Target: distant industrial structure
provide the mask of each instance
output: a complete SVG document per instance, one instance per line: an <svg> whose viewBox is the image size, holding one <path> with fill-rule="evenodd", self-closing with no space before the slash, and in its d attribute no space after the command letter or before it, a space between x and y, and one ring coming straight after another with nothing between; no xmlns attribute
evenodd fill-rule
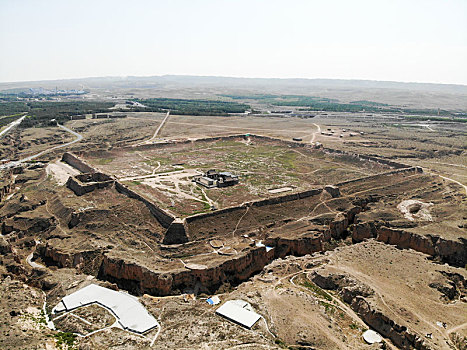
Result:
<svg viewBox="0 0 467 350"><path fill-rule="evenodd" d="M215 170L208 170L205 174L198 176L193 177L193 181L207 188L220 187L218 188L232 186L239 183L239 179L238 176L233 174L229 172L218 172Z"/></svg>
<svg viewBox="0 0 467 350"><path fill-rule="evenodd" d="M81 120L86 119L86 115L85 114L82 114L78 115L72 115L70 116L70 120Z"/></svg>
<svg viewBox="0 0 467 350"><path fill-rule="evenodd" d="M125 114L99 114L93 113L92 115L92 119L108 119L121 118L125 118L128 116Z"/></svg>

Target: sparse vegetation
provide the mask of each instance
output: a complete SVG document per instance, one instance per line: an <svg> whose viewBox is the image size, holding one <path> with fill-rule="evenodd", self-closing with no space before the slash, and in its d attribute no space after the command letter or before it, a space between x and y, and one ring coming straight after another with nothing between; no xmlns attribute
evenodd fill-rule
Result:
<svg viewBox="0 0 467 350"><path fill-rule="evenodd" d="M60 349L69 350L75 349L75 348L76 335L70 332L59 332L54 335L54 336L56 340L56 344Z"/></svg>
<svg viewBox="0 0 467 350"><path fill-rule="evenodd" d="M314 293L319 296L329 301L332 301L333 299L331 295L330 295L311 281L306 280L302 282L302 284L303 286L309 289ZM331 304L328 305L332 306Z"/></svg>
<svg viewBox="0 0 467 350"><path fill-rule="evenodd" d="M168 145L159 144L130 147L151 137L164 114L128 112L127 120L75 120L67 124L85 137L69 149L87 162L124 181L142 200L111 187L76 196L69 188L44 180L47 173L55 178L54 165L45 170L42 164L61 155L58 151L29 164L15 178L10 192L2 196L0 212L5 221L0 283L3 299L0 348L41 348L44 339L62 350L100 346L145 348L157 333L155 348L231 348L239 345L254 348L362 348L362 324L349 309L366 321L370 317L388 316L387 327L407 326L408 343L412 334L432 345L425 335L426 321L434 325L430 310L437 309L436 319L447 323L447 330L458 326L462 303L453 301L446 308L429 283L449 286L440 271L450 271L465 277L465 270L434 262L418 252L425 242L435 245L442 241L458 241L465 225L463 188L430 174L443 168L459 175L459 182L464 182L464 125L435 120L411 119L430 115L346 113L316 113L314 120L260 116L202 117L171 115L161 137L170 141ZM55 321L60 333L46 328L45 314L38 312L44 301L40 289L30 289L42 282L51 308L65 294L88 283L112 284L139 296L147 311L163 323L140 338L122 329L111 329L86 338L80 336L115 323L115 317L103 309L83 307ZM346 96L346 105L332 99L264 94L251 104L259 110L273 110L275 103L310 103L288 109L305 110L322 105L384 110L392 105L368 101L369 95ZM10 160L72 137L54 128L14 129L2 139L2 150L16 149ZM222 300L245 299L263 318L249 331L215 314L215 308L202 299L218 294ZM235 207L183 222L188 242L164 244L168 229L148 200L182 220L196 213L211 213L209 202L213 201L219 209ZM240 184L226 188L202 188L190 180L195 173L211 169L239 174ZM343 156L328 149L352 151L414 165L422 164L431 171L370 176L395 169L351 155ZM406 198L417 198L432 204L433 222L406 221L396 207ZM296 136L304 139L295 145L253 136L190 142L196 138L249 132L289 140ZM339 185L341 196L332 198L326 190L302 199L297 192L364 177L357 181ZM34 253L38 263L49 266L45 277L26 263L38 240L41 244ZM180 102L169 106L183 112L205 113L201 107ZM410 245L415 251L400 249L382 242L382 228L394 245ZM449 337L439 332L433 335L444 350ZM275 199L271 189L285 190L279 194L295 200L284 202ZM327 149L310 149L312 133ZM41 111L41 118L31 117L37 127L47 122L46 111ZM338 289L323 289L316 276L322 272L322 279ZM80 263L75 268L58 268L62 260ZM314 123L336 135L322 136ZM378 237L355 244L360 235L369 235ZM54 111L65 121L67 106ZM391 231L405 231L402 244ZM199 289L198 301L192 303L190 293ZM250 205L248 201L266 199L261 205ZM156 104L144 110L165 110ZM344 305L344 296L358 298ZM174 99L158 99L157 103L172 103ZM415 240L404 240L413 233L420 236ZM452 344L466 341L452 336ZM430 238L436 231L440 242ZM97 276L89 283L86 274ZM121 93L114 96L122 104ZM6 118L20 116L11 112Z"/></svg>
<svg viewBox="0 0 467 350"><path fill-rule="evenodd" d="M111 163L114 159L112 158L102 158L98 160L98 164L101 165L103 165Z"/></svg>

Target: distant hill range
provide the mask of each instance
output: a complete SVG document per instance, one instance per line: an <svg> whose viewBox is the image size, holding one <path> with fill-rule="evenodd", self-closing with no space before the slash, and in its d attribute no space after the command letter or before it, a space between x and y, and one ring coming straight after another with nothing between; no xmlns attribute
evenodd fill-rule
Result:
<svg viewBox="0 0 467 350"><path fill-rule="evenodd" d="M258 93L312 96L338 100L343 103L349 103L363 100L407 108L440 109L467 112L467 85L420 83L410 83L386 81L330 79L290 79L268 78L243 78L208 76L164 75L160 76L138 77L134 76L122 77L95 77L75 79L25 82L0 83L0 92L10 89L47 89L52 91L58 89L65 91L84 91L92 93L90 98L109 97L127 98L136 97L140 98L151 97L182 98L217 98L223 95L245 95Z"/></svg>
<svg viewBox="0 0 467 350"><path fill-rule="evenodd" d="M164 85L175 85L198 87L203 87L211 86L255 88L264 86L280 88L283 87L315 87L319 88L326 87L336 89L346 89L350 88L365 89L385 89L406 90L440 92L451 93L467 93L467 85L423 83L409 83L390 81L360 80L330 79L291 79L269 78L238 78L232 77L210 76L164 75L162 76L154 76L142 77L138 76L116 77L96 77L73 79L0 83L0 90L15 88L40 88L53 90L56 86L76 90L76 85L94 88L125 87L140 88L161 87Z"/></svg>

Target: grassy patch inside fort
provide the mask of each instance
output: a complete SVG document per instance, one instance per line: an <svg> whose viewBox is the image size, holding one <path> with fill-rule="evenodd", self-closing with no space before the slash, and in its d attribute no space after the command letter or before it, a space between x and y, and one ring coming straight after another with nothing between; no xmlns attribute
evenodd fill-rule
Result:
<svg viewBox="0 0 467 350"><path fill-rule="evenodd" d="M115 176L136 191L176 215L184 217L198 213L209 211L214 207L219 209L247 202L310 189L388 170L388 167L372 162L367 162L354 157L326 153L325 151L290 143L285 143L277 140L238 136L213 140L209 139L191 142L161 144L134 150L127 148L118 148L102 153L85 155L86 160L106 173ZM193 176L204 173L211 169L230 172L240 177L240 183L232 187L218 188L205 188L193 182ZM280 188L286 188L282 193Z"/></svg>

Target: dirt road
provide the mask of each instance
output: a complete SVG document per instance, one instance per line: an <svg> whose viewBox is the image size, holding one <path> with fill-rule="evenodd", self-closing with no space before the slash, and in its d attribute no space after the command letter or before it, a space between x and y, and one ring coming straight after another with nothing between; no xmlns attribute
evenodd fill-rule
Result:
<svg viewBox="0 0 467 350"><path fill-rule="evenodd" d="M0 170L12 167L14 167L22 163L27 162L50 152L54 150L66 147L82 140L83 136L62 125L58 124L58 127L70 133L75 136L76 136L76 139L67 143L51 147L38 153L20 160L11 162L1 165L0 166Z"/></svg>
<svg viewBox="0 0 467 350"><path fill-rule="evenodd" d="M14 121L9 124L8 125L4 130L0 131L0 138L7 133L14 127L19 125L23 120L26 116L27 115L25 115Z"/></svg>
<svg viewBox="0 0 467 350"><path fill-rule="evenodd" d="M136 146L144 144L148 144L153 142L157 137L159 135L160 131L167 121L169 117L170 113L170 109L156 130L153 135L150 139L139 143L134 146Z"/></svg>
<svg viewBox="0 0 467 350"><path fill-rule="evenodd" d="M321 131L321 129L319 125L315 123L312 124L315 125L317 127L317 131L316 131L312 133L312 137L310 143L313 143L315 141L316 135L320 133Z"/></svg>
<svg viewBox="0 0 467 350"><path fill-rule="evenodd" d="M463 187L467 195L467 186L463 184L458 181L441 175L437 174L434 175L437 175L444 179L448 180L457 184Z"/></svg>

